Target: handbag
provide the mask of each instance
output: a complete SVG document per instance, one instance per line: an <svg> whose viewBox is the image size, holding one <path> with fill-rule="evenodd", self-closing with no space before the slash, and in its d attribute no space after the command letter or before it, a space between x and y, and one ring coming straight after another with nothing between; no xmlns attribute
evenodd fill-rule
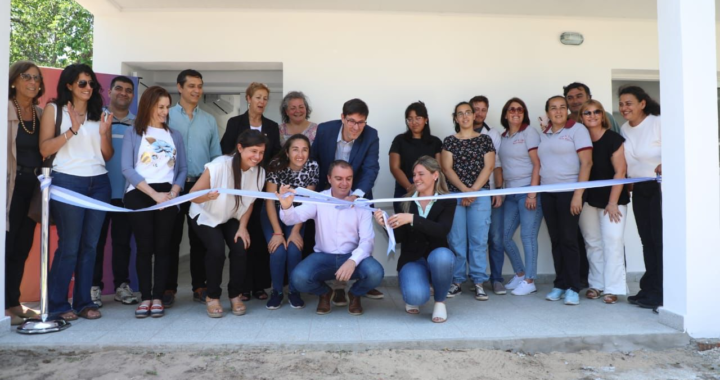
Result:
<svg viewBox="0 0 720 380"><path fill-rule="evenodd" d="M41 223L42 219L42 192L40 188L40 183L35 188L29 205L28 216L37 223ZM62 121L62 108L57 105L55 105L56 110L55 137L60 136L60 129ZM42 167L45 168L51 168L56 154L52 154L43 160ZM52 217L50 217L50 225L56 225Z"/></svg>

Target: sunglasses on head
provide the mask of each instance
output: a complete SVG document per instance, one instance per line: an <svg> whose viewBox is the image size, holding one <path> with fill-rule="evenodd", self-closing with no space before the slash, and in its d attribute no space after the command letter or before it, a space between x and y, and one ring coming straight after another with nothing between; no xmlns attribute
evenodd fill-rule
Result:
<svg viewBox="0 0 720 380"><path fill-rule="evenodd" d="M582 115L585 116L589 116L593 115L593 114L598 116L601 115L603 111L601 110L597 109L593 111L588 110L583 112Z"/></svg>
<svg viewBox="0 0 720 380"><path fill-rule="evenodd" d="M79 88L86 88L89 84L91 88L94 89L97 87L97 83L93 81L81 80L80 79L77 83Z"/></svg>

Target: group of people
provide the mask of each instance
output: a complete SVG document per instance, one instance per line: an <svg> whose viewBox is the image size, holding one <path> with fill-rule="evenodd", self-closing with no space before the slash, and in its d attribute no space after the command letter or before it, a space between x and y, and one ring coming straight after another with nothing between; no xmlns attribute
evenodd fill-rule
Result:
<svg viewBox="0 0 720 380"><path fill-rule="evenodd" d="M382 298L383 266L372 257L375 240L373 222L392 229L401 250L397 265L400 286L407 313L416 314L432 295L434 299L432 322L447 321L446 299L460 295L469 276L476 300L487 300L486 285L496 294L527 295L536 292L538 236L543 216L548 228L556 274L555 285L545 299L577 306L581 289L588 287L585 297L611 304L627 293L623 236L628 204L632 200L646 266L640 292L627 300L642 307L655 308L662 304L662 229L660 184L653 182L571 191L436 200L421 198L444 194L631 177L651 177L661 173L659 105L638 86L620 89L620 111L627 122L620 128L583 83L564 86L564 94L548 98L538 129L532 127L527 107L521 98L508 99L501 111L502 133L486 123L489 100L483 95L458 103L451 114L456 133L441 140L431 134L427 107L421 102L410 103L405 112L406 131L393 139L388 163L395 181L395 196L408 198L394 205L395 213L388 217L364 207L337 207L293 202L296 187L319 191L321 196L346 200L369 199L380 169L378 132L368 125L369 106L358 98L344 103L340 119L319 124L309 121L312 110L303 92L289 92L281 102L281 125L263 116L271 91L264 84L252 83L245 92L249 111L230 119L221 139L215 118L198 107L203 94L202 74L194 70L183 70L177 77L178 104L165 89L153 85L142 93L135 116L129 111L135 94L134 81L122 75L114 78L108 91L110 103L104 108L99 80L89 65L73 64L64 69L57 84L57 96L43 110L36 106L44 91L42 74L34 62L20 61L11 66L9 83L6 272L6 313L16 325L36 312L19 305L21 275L33 240L35 222L27 216L32 195L38 186L37 169L45 164L53 168L53 184L112 205L138 210L193 192L221 188L274 192L278 199L264 200L211 191L186 203L158 210L129 213L102 212L52 200L51 214L57 227L58 243L48 279L50 313L68 320L101 318L104 249L107 235L111 235L115 301L137 305L135 317L160 317L174 304L178 286L179 254L185 220L188 225L193 300L205 304L208 317L224 316L221 286L227 246L229 262L228 295L232 314L243 315L251 298L264 300L268 309L280 308L286 296L291 308L304 308L303 292L318 295L317 314L329 313L333 306L346 306L352 315L363 314L361 297ZM130 287L130 237L135 236L139 300ZM501 276L505 253L516 275L506 283ZM519 228L524 258L512 237ZM68 287L74 277L72 305L68 302ZM589 274L580 269L586 260Z"/></svg>

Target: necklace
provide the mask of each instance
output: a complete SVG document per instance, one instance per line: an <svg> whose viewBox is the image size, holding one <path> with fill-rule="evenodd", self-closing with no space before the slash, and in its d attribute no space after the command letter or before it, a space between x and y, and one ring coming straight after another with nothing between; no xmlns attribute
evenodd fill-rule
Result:
<svg viewBox="0 0 720 380"><path fill-rule="evenodd" d="M19 120L22 127L27 133L31 135L35 133L36 127L36 113L35 108L31 105L32 111L32 131L28 130L24 123L22 115L22 111L21 108L18 103L16 98L13 98L15 104L18 111Z"/></svg>

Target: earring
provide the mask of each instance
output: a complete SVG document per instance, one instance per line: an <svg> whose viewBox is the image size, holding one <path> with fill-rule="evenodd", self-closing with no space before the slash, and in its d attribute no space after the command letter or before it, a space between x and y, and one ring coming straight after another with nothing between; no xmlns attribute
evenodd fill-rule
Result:
<svg viewBox="0 0 720 380"><path fill-rule="evenodd" d="M11 85L11 88L13 89L16 87L13 85Z"/></svg>

